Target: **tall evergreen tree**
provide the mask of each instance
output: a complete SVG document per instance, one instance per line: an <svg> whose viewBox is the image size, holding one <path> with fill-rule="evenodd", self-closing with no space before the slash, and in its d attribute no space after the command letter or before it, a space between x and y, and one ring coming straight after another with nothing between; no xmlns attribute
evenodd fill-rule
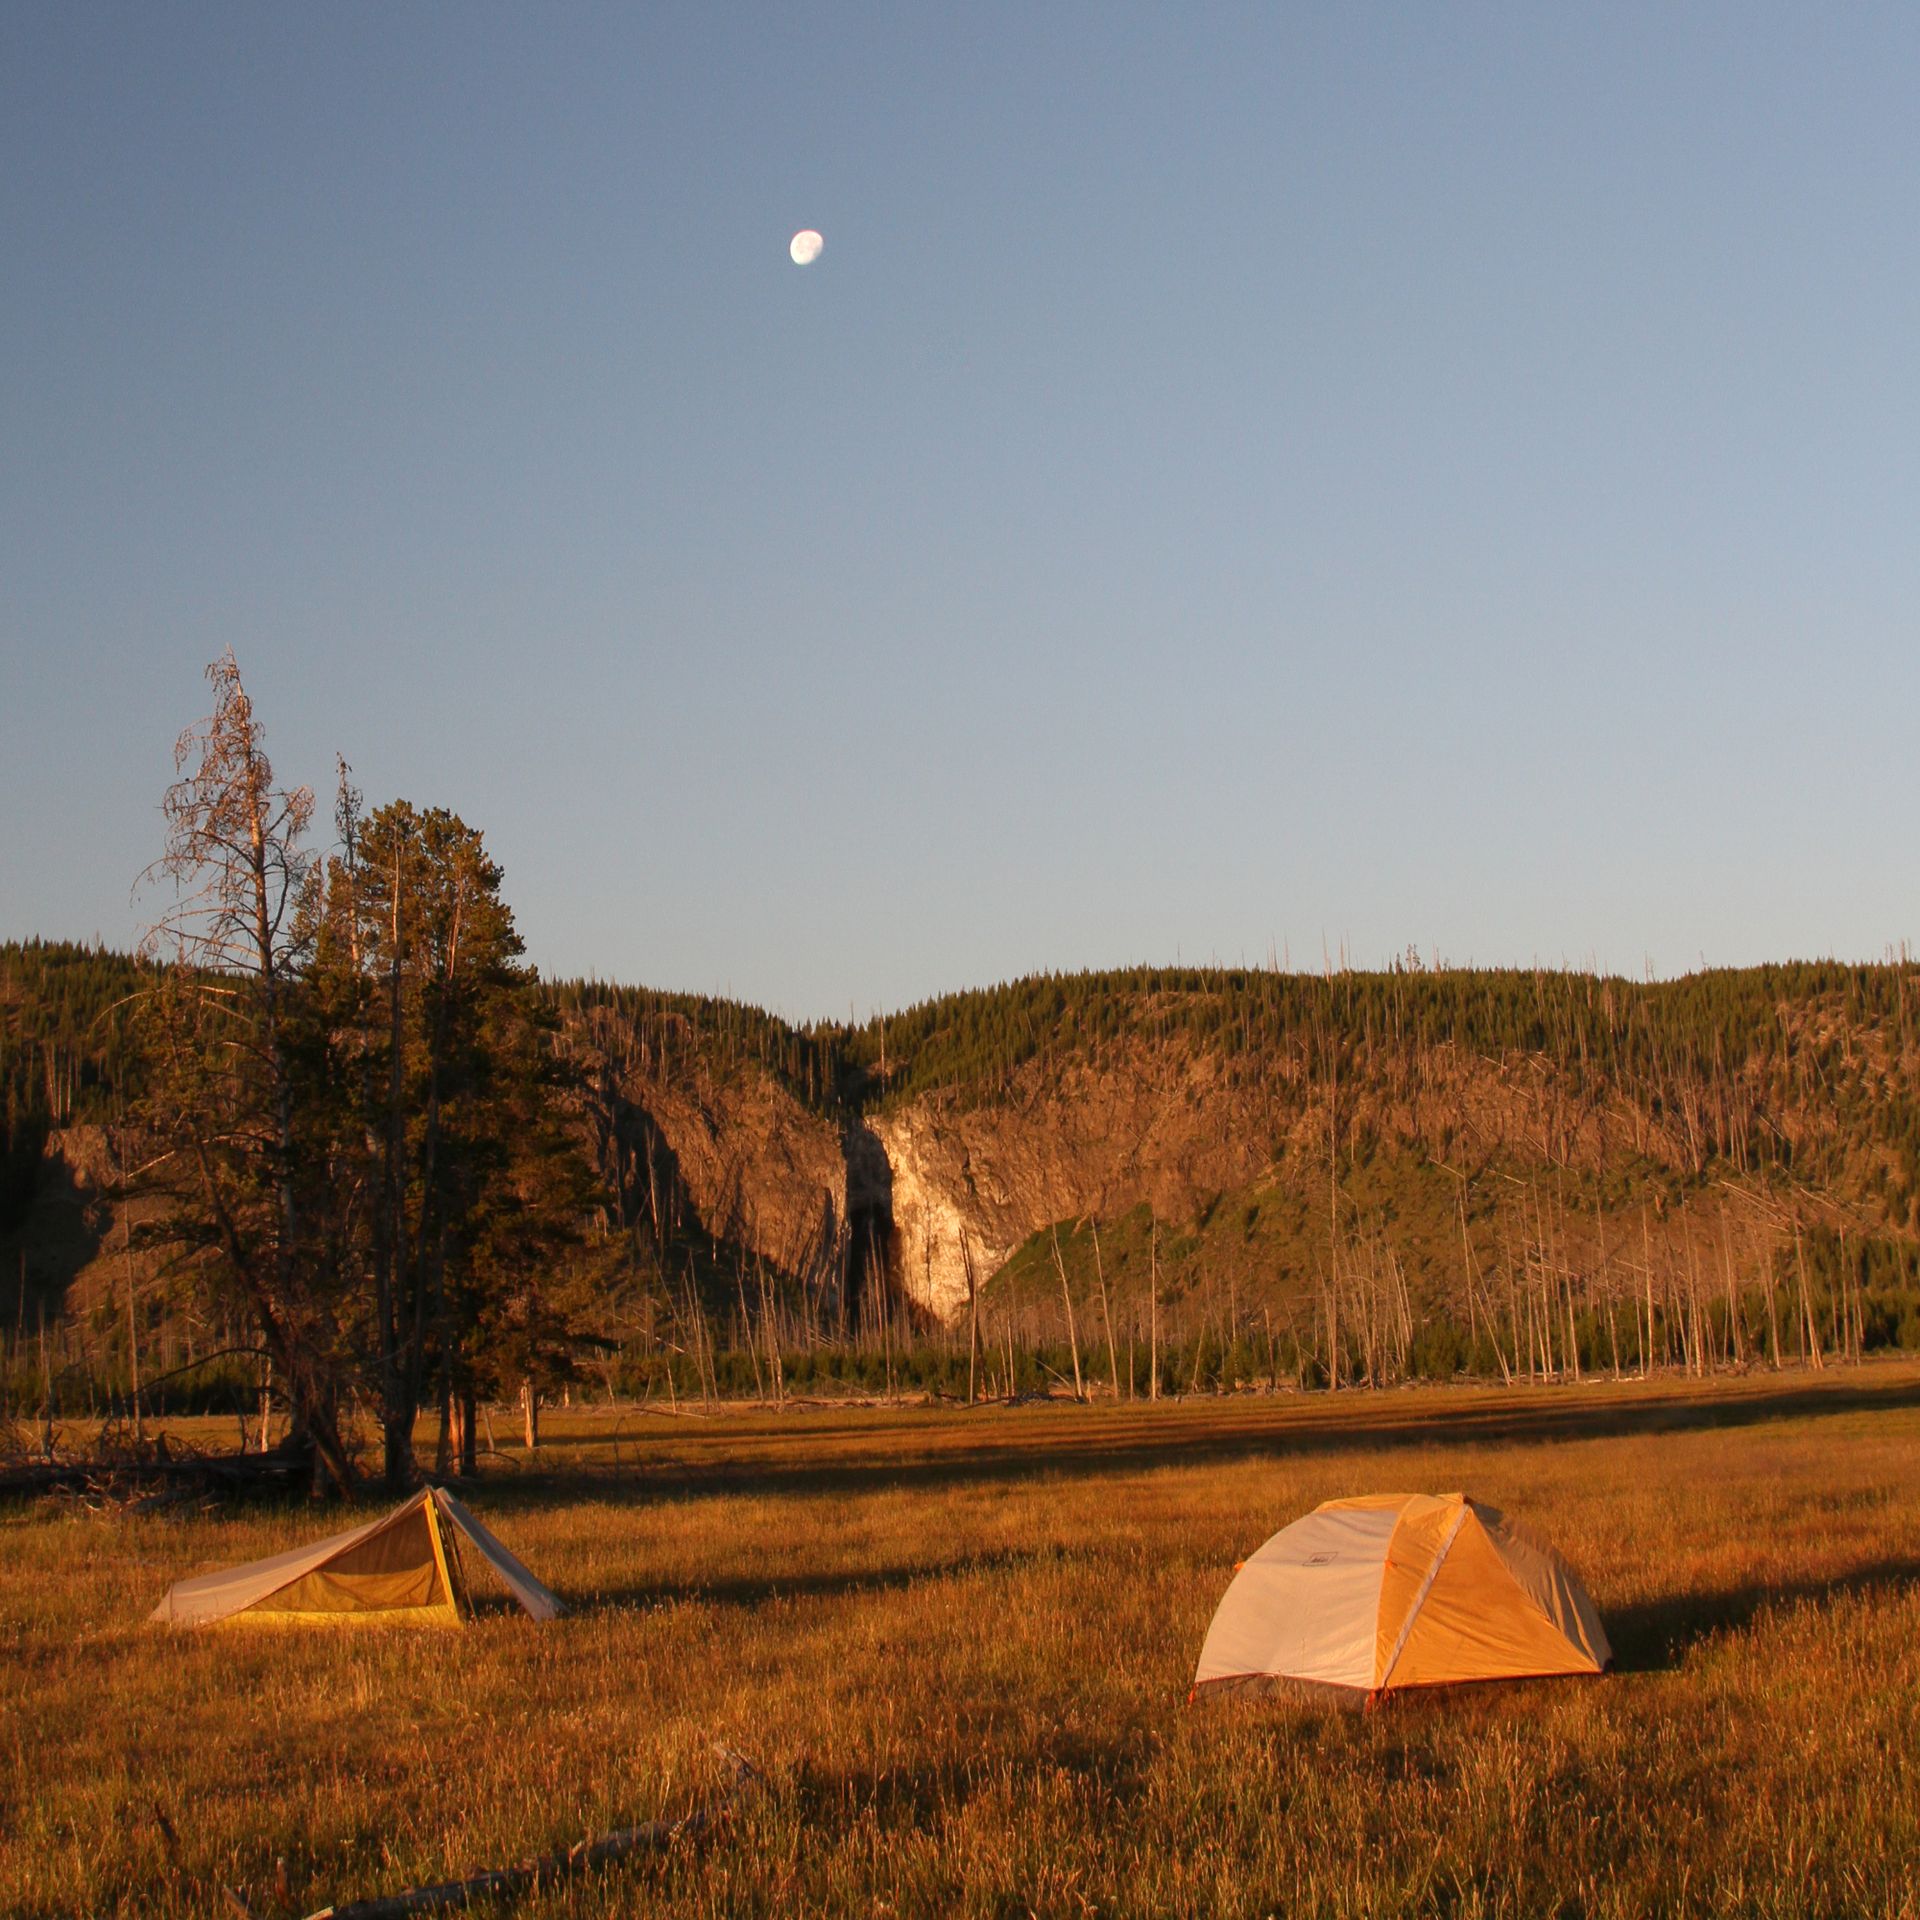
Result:
<svg viewBox="0 0 1920 1920"><path fill-rule="evenodd" d="M411 1473L412 1431L420 1409L435 1398L470 1459L472 1398L482 1374L481 1333L504 1325L502 1302L539 1292L529 1270L563 1263L591 1201L584 1167L563 1124L535 981L482 836L452 813L396 801L361 819L351 789L342 789L342 841L317 910L311 976L316 1051L332 1089L342 1244L358 1248L367 1281L354 1304L352 1330L380 1409L385 1477L398 1484Z"/></svg>

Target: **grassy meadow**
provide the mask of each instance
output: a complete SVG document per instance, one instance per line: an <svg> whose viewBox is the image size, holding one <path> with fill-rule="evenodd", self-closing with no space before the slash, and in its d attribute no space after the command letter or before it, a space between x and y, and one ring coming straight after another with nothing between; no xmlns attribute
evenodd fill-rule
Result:
<svg viewBox="0 0 1920 1920"><path fill-rule="evenodd" d="M170 1633L141 1623L170 1579L310 1540L340 1517L281 1508L127 1519L48 1507L0 1510L0 1911L11 1914L226 1912L232 1887L256 1916L295 1915L480 1869L704 1802L725 1784L714 1740L749 1755L766 1784L710 1835L544 1892L519 1910L543 1915L976 1914L1897 1915L1920 1911L1920 1367L1893 1362L1848 1371L1520 1392L1475 1389L1208 1400L1162 1407L824 1408L672 1418L612 1408L553 1415L540 1457L490 1460L469 1502L575 1609L546 1628L494 1611L467 1630L232 1628ZM1353 1491L1462 1488L1548 1534L1588 1579L1620 1662L1609 1677L1396 1696L1370 1714L1282 1700L1185 1700L1201 1637L1238 1558L1318 1500Z"/></svg>

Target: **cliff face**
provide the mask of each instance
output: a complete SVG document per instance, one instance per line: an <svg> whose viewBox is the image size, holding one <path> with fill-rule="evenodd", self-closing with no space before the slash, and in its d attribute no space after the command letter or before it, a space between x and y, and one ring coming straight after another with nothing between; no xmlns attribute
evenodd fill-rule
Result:
<svg viewBox="0 0 1920 1920"><path fill-rule="evenodd" d="M667 1079L636 1081L623 1091L660 1140L659 1167L711 1234L744 1245L815 1289L843 1287L850 1247L884 1249L890 1283L929 1314L951 1323L965 1313L970 1276L981 1287L1038 1231L1088 1214L1105 1220L1146 1203L1173 1230L1192 1222L1221 1194L1275 1180L1324 1209L1331 1142L1344 1167L1378 1153L1468 1170L1493 1162L1507 1169L1699 1173L1694 1115L1609 1091L1574 1095L1565 1076L1537 1054L1498 1058L1438 1045L1416 1059L1359 1060L1332 1082L1284 1059L1235 1066L1177 1036L1051 1067L1030 1061L987 1098L934 1093L887 1105L844 1133L752 1068L705 1089Z"/></svg>
<svg viewBox="0 0 1920 1920"><path fill-rule="evenodd" d="M936 1318L952 1319L965 1308L968 1260L983 1284L1030 1235L1053 1220L1150 1202L1171 1220L1188 1216L1207 1194L1249 1180L1272 1156L1272 1136L1263 1104L1224 1086L1206 1061L1172 1047L1154 1058L1099 1070L1077 1064L1055 1079L1030 1069L1010 1098L980 1106L929 1095L842 1129L802 1104L770 1074L748 1065L716 1077L602 1069L595 1107L601 1168L620 1197L624 1218L672 1230L691 1221L715 1239L741 1246L822 1295L846 1287L850 1256L881 1255L893 1286Z"/></svg>
<svg viewBox="0 0 1920 1920"><path fill-rule="evenodd" d="M1324 1205L1330 1140L1348 1156L1356 1143L1472 1165L1493 1158L1517 1166L1599 1169L1629 1154L1680 1167L1690 1155L1684 1126L1638 1107L1570 1097L1560 1077L1535 1058L1501 1061L1435 1048L1414 1077L1357 1075L1345 1090L1318 1085L1285 1068L1238 1078L1220 1061L1177 1040L1137 1049L1099 1069L1076 1062L1060 1073L1024 1068L1001 1098L979 1105L931 1095L889 1110L871 1123L891 1166L895 1269L900 1285L936 1315L950 1320L965 1308L968 1256L981 1285L1035 1232L1086 1213L1105 1219L1146 1203L1170 1226L1190 1222L1217 1196L1270 1173Z"/></svg>
<svg viewBox="0 0 1920 1920"><path fill-rule="evenodd" d="M1273 1157L1269 1103L1226 1085L1209 1064L1179 1046L1121 1068L1094 1069L1078 1063L1051 1080L1032 1069L1008 1100L968 1108L932 1095L887 1112L870 1123L890 1164L895 1275L908 1294L937 1316L951 1321L966 1307L969 1258L977 1285L985 1282L1029 1236L1052 1222L1087 1213L1105 1215L1148 1202L1166 1219L1188 1219L1209 1195L1252 1179Z"/></svg>
<svg viewBox="0 0 1920 1920"><path fill-rule="evenodd" d="M99 1125L77 1125L49 1132L41 1152L34 1202L17 1226L0 1240L5 1279L24 1278L24 1291L10 1303L20 1328L33 1329L43 1307L51 1324L60 1317L123 1312L129 1271L142 1295L155 1294L162 1271L162 1251L129 1244L129 1231L159 1216L160 1204L151 1198L122 1199L119 1172L122 1162L140 1159L140 1145Z"/></svg>
<svg viewBox="0 0 1920 1920"><path fill-rule="evenodd" d="M1586 1233L1602 1266L1664 1215L1715 1200L1741 1208L1711 1258L1765 1260L1755 1234L1782 1231L1772 1197L1791 1192L1850 1233L1920 1237L1920 1022L1909 1021L1905 972L1738 975L1673 990L1501 975L1421 979L1028 982L919 1009L894 1021L891 1078L877 1035L786 1027L749 1009L631 992L578 995L558 1008L558 1039L612 1220L657 1247L670 1294L691 1280L730 1296L741 1251L804 1291L814 1328L864 1324L875 1286L949 1323L964 1315L969 1288L1007 1275L994 1297L1053 1290L1051 1250L1033 1237L1092 1215L1109 1233L1109 1265L1128 1261L1122 1217L1143 1208L1132 1239L1169 1285L1281 1294L1319 1288L1330 1260L1399 1267L1414 1291L1476 1313L1463 1272L1567 1267ZM124 1294L127 1258L107 1135L78 1127L50 1138L32 1213L0 1245L10 1271L27 1253L32 1293L83 1311Z"/></svg>
<svg viewBox="0 0 1920 1920"><path fill-rule="evenodd" d="M1432 1064L1419 1087L1376 1086L1336 1104L1283 1072L1236 1080L1219 1060L1175 1039L1098 1065L1076 1060L1057 1072L1030 1064L991 1102L932 1093L892 1107L843 1132L799 1102L768 1074L746 1067L719 1081L630 1074L618 1079L612 1130L629 1215L677 1226L692 1217L712 1237L745 1247L811 1288L829 1294L842 1287L855 1242L884 1250L891 1282L923 1310L950 1322L966 1309L969 1262L981 1286L1038 1230L1084 1214L1107 1217L1146 1203L1167 1223L1188 1222L1214 1195L1246 1185L1278 1162L1323 1169L1330 1129L1366 1128L1394 1143L1462 1139L1469 1151L1596 1165L1614 1145L1673 1146L1644 1117L1635 1128L1600 1111L1570 1107L1556 1080L1528 1065L1446 1058Z"/></svg>
<svg viewBox="0 0 1920 1920"><path fill-rule="evenodd" d="M843 1139L832 1123L801 1105L769 1075L746 1069L720 1079L679 1079L633 1072L603 1075L592 1108L598 1158L627 1223L648 1222L660 1237L693 1223L714 1239L737 1245L813 1288L836 1284L848 1244L849 1161Z"/></svg>

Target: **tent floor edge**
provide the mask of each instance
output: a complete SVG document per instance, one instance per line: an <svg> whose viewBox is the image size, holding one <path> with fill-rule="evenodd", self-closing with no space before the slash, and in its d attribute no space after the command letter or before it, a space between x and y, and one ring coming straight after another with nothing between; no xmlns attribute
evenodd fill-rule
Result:
<svg viewBox="0 0 1920 1920"><path fill-rule="evenodd" d="M1210 1697L1291 1700L1300 1705L1315 1704L1357 1709L1364 1705L1369 1690L1356 1685L1267 1672L1252 1672L1240 1674L1218 1675L1195 1681L1189 1691L1189 1702Z"/></svg>
<svg viewBox="0 0 1920 1920"><path fill-rule="evenodd" d="M369 1609L243 1609L213 1620L193 1624L219 1628L335 1625L359 1629L385 1627L458 1629L466 1623L444 1602L424 1606Z"/></svg>

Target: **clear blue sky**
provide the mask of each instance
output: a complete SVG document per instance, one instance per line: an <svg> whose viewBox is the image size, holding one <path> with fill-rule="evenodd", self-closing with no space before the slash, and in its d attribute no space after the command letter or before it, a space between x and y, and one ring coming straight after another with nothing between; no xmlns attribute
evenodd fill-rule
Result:
<svg viewBox="0 0 1920 1920"><path fill-rule="evenodd" d="M1634 973L1811 954L1871 957L1920 933L1920 10L1905 7L625 7L4 5L0 36L0 933L132 939L174 733L204 709L203 663L234 647L284 776L327 788L338 749L371 797L450 805L485 832L541 967L744 995L798 1016L873 1009L1047 967L1338 953L1379 964L1411 942L1460 962L1594 961ZM827 237L819 264L794 268L786 241L808 224Z"/></svg>

